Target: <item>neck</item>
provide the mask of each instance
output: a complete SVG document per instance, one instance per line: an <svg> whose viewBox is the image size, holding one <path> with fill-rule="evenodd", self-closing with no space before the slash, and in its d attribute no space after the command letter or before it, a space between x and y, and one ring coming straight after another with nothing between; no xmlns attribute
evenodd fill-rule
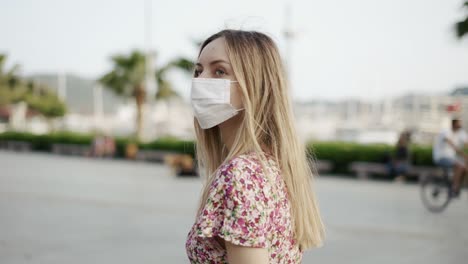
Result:
<svg viewBox="0 0 468 264"><path fill-rule="evenodd" d="M221 140L229 152L232 149L237 132L238 133L241 121L241 117L237 114L236 116L218 125L219 130L221 135ZM262 151L268 153L268 154L272 154L270 148L269 148L263 144L261 144Z"/></svg>
<svg viewBox="0 0 468 264"><path fill-rule="evenodd" d="M237 115L232 118L218 125L218 127L220 131L221 136L221 140L226 147L229 152L232 149L237 132L238 133L241 122L241 118L240 115Z"/></svg>
<svg viewBox="0 0 468 264"><path fill-rule="evenodd" d="M220 127L222 126L219 127L221 135L221 139L223 143L229 152L232 149L234 142L237 130L233 130L227 127ZM263 152L267 154L272 155L271 151L270 150L266 145L262 144L261 143L261 148ZM252 150L254 149L249 149Z"/></svg>
<svg viewBox="0 0 468 264"><path fill-rule="evenodd" d="M220 124L219 128L221 136L221 140L229 152L231 150L233 145L237 130L233 129L229 126L221 126Z"/></svg>

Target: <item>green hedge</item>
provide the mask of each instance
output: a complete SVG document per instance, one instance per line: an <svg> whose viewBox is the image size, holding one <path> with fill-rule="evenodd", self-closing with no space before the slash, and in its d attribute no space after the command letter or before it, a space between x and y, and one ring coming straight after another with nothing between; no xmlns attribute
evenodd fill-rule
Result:
<svg viewBox="0 0 468 264"><path fill-rule="evenodd" d="M383 162L384 158L395 151L393 146L382 144L362 144L343 142L312 142L307 145L308 150L314 152L317 159L331 161L334 167L332 173L336 173L345 174L349 173L348 168L350 163L354 161ZM57 143L71 144L90 145L94 136L89 134L82 134L66 132L55 133L46 135L35 135L27 133L10 132L0 133L0 141L5 140L25 141L31 143L33 151L50 151L52 144ZM184 153L195 156L195 143L192 141L182 141L175 138L164 138L148 143L138 143L139 148L145 150L157 150L172 151L180 153ZM413 145L411 148L411 156L414 165L432 166L432 148L428 146ZM116 157L123 157L125 152L125 147L128 143L135 142L127 138L116 138Z"/></svg>
<svg viewBox="0 0 468 264"><path fill-rule="evenodd" d="M93 139L91 135L66 132L55 133L44 135L36 135L28 133L12 132L6 132L0 134L0 141L5 141L10 140L27 142L31 144L32 150L39 151L51 151L52 144L57 143L70 144L89 145Z"/></svg>
<svg viewBox="0 0 468 264"><path fill-rule="evenodd" d="M374 162L379 162L383 163L385 158L394 153L394 147L386 144L363 144L344 142L314 142L308 144L308 151L314 153L317 159L330 161L333 165L333 173L349 173L348 168L351 162L357 161ZM420 166L433 166L432 157L432 146L413 145L410 147L412 164Z"/></svg>
<svg viewBox="0 0 468 264"><path fill-rule="evenodd" d="M44 135L34 135L29 133L11 132L7 132L3 133L0 133L0 141L21 141L30 143L33 151L43 151L48 152L52 150L52 145L57 143L64 144L91 145L94 135L88 134L83 134L68 132L60 132ZM163 138L161 139L147 143L138 143L139 149L148 150L148 149L170 151L188 154L194 156L195 154L193 141L183 141L172 138ZM134 140L127 138L115 138L116 146L116 157L124 157L125 153L125 146L129 143L136 143Z"/></svg>
<svg viewBox="0 0 468 264"><path fill-rule="evenodd" d="M172 138L164 138L148 143L143 143L145 144L140 143L139 145L141 149L160 150L171 151L188 154L192 156L196 155L195 154L195 145L194 141L182 141L178 139Z"/></svg>

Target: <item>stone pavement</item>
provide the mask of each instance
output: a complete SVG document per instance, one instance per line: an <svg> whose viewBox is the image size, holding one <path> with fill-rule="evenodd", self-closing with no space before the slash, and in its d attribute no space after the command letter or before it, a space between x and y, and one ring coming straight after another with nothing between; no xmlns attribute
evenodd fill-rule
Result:
<svg viewBox="0 0 468 264"><path fill-rule="evenodd" d="M57 156L46 154L0 152L0 264L34 263L56 264L93 263L188 263L184 246L186 235L193 222L201 186L201 180L192 178L185 179L175 178L167 167L160 165L125 161L103 160ZM428 213L422 206L417 185L405 185L389 183L351 180L322 176L317 182L317 190L323 215L327 228L327 239L324 247L306 252L303 263L396 263L468 263L468 201L466 193L441 214Z"/></svg>

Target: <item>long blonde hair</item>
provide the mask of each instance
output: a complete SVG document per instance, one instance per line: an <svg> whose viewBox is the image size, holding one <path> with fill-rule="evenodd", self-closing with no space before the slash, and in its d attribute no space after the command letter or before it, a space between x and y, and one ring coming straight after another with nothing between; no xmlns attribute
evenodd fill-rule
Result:
<svg viewBox="0 0 468 264"><path fill-rule="evenodd" d="M235 138L232 148L228 151L223 147L218 126L203 131L195 118L194 123L197 140L196 149L197 159L201 174L207 176L201 198L199 211L205 206L209 193L209 187L215 176L216 171L222 164L239 155L254 150L258 156L265 172L266 157L261 146L266 146L279 165L284 180L288 190L289 199L291 204L295 238L302 250L322 245L324 229L319 210L312 186L313 182L313 176L309 154L304 145L298 139L289 95L284 70L278 50L272 39L265 34L253 31L223 30L206 39L200 49L200 53L206 45L218 38L224 37L227 51L233 71L241 91L242 100L245 111L238 113L243 115L241 124Z"/></svg>

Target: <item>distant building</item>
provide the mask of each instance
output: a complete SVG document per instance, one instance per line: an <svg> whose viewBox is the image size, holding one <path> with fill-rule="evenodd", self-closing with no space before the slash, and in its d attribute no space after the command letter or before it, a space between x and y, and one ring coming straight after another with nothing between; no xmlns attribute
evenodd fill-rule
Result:
<svg viewBox="0 0 468 264"><path fill-rule="evenodd" d="M349 141L365 143L384 143L393 144L401 131L408 130L412 132L414 142L430 144L433 138L441 129L448 128L452 117L459 116L468 124L468 95L457 93L453 95L430 95L412 94L377 102L366 102L358 100L347 100L338 102L315 101L307 103L299 103L294 106L299 129L304 140L326 140Z"/></svg>

